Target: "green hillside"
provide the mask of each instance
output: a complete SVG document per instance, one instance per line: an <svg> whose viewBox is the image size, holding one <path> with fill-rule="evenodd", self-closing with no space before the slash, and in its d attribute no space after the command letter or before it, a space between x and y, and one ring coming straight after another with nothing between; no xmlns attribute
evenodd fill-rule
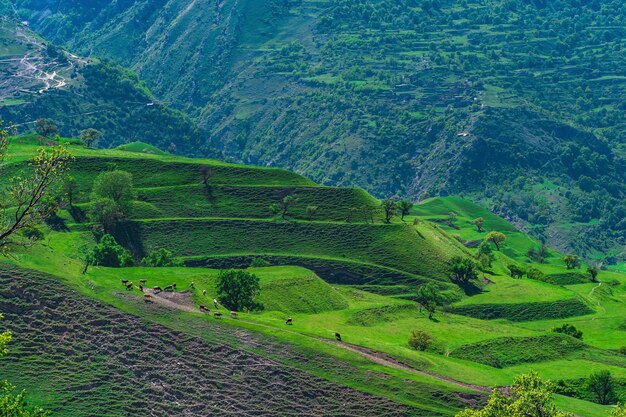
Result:
<svg viewBox="0 0 626 417"><path fill-rule="evenodd" d="M174 414L207 409L196 400L215 393L203 369L217 366L220 382L233 388L231 376L240 372L242 386L269 395L273 388L247 379L246 366L261 364L291 371L280 378L310 392L306 381L317 381L320 395L353 399L360 395L376 414L397 407L401 415L451 416L464 407L480 404L491 387L509 385L515 376L534 368L543 377L562 382L558 406L582 417L608 417L609 408L594 403L584 383L592 372L608 369L619 387L626 382L626 358L622 354L626 291L626 276L603 269L594 283L583 265L567 270L561 253L551 248L541 264L529 256L528 250L541 244L502 219L463 198L432 198L414 207L404 221L397 216L385 225L379 202L361 189L324 187L289 171L160 154L115 149L92 150L63 139L76 158L70 170L78 189L74 206L59 210L56 221L40 226L44 238L0 261L0 310L7 315L1 326L16 330L15 361L0 361L0 371L60 416L85 416L106 408L101 400L113 392L122 392L102 416L148 408ZM116 240L132 251L136 261L157 249L169 249L180 262L179 266L118 268L91 266L83 273L85 258L102 235L84 215L93 203L91 188L98 173L121 169L132 173L137 193L132 218L117 225ZM213 304L219 272L234 267L259 276L261 311L239 311L236 316ZM499 252L492 244L493 262L467 283L453 279L451 268L453 257L476 259L478 244L492 231L503 232L507 238ZM159 366L170 354L179 359L185 375L165 366L163 392L181 399L178 405L135 403L127 394L147 392L147 398L154 399L159 395L150 388ZM3 178L26 172L27 160L39 147L36 136L12 137ZM431 284L443 300L432 317L415 301L424 285ZM144 284L147 289L177 284L175 291L155 295L150 304L136 288L125 292L121 279ZM267 206L287 195L300 197L284 220ZM425 351L414 350L406 343L413 329L427 332L433 340ZM61 362L42 342L61 343L69 327L73 334L62 345L65 359ZM513 263L543 273L514 279L507 268ZM583 332L582 340L551 331L567 322ZM303 410L290 395L282 403L268 402L268 409ZM374 219L349 215L365 205L377 212ZM255 410L252 400L242 400L241 391L231 388L245 409ZM314 203L320 208L311 219L301 209ZM484 216L483 230L478 232L471 220ZM200 309L201 305L223 313L221 319ZM66 378L63 369L73 369L71 382ZM322 403L322 415L335 405ZM32 334L36 344L19 335ZM335 333L340 333L343 342L335 344ZM74 317L87 317L88 322L75 322ZM130 374L121 369L131 363ZM369 413L354 409L355 416Z"/></svg>
<svg viewBox="0 0 626 417"><path fill-rule="evenodd" d="M554 5L544 1L453 0L418 2L411 0L344 0L333 2L309 0L225 0L216 7L212 0L163 0L158 3L142 0L120 3L61 0L53 8L38 0L15 0L15 13L43 36L79 54L109 58L136 71L159 96L190 114L207 133L206 137L226 155L238 161L289 168L325 185L361 186L379 197L401 194L417 199L438 195L469 194L492 210L529 227L534 236L546 238L552 246L612 262L623 257L625 180L623 75L625 12L621 0L588 1L566 0Z"/></svg>

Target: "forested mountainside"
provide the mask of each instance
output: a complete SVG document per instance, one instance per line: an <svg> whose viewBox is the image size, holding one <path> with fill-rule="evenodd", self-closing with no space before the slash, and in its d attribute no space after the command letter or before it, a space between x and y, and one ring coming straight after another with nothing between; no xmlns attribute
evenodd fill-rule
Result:
<svg viewBox="0 0 626 417"><path fill-rule="evenodd" d="M594 257L598 248L611 258L623 252L626 223L625 183L626 157L624 105L626 6L620 0L506 1L478 0L340 0L329 3L311 0L142 0L118 2L75 0L14 0L7 3L18 17L47 38L80 55L110 58L137 71L159 98L172 103L192 116L224 155L244 162L287 167L325 184L359 185L379 196L398 194L419 198L426 196L465 193L556 246Z"/></svg>
<svg viewBox="0 0 626 417"><path fill-rule="evenodd" d="M35 121L41 118L48 119L59 126L62 134L77 136L80 130L94 127L103 133L101 145L107 147L140 140L160 147L191 155L210 154L210 150L204 145L201 132L194 121L183 113L157 101L149 90L134 73L114 63L78 57L46 41L31 31L27 26L2 17L0 21L0 74L5 74L0 85L0 119L13 122L23 128L34 127Z"/></svg>

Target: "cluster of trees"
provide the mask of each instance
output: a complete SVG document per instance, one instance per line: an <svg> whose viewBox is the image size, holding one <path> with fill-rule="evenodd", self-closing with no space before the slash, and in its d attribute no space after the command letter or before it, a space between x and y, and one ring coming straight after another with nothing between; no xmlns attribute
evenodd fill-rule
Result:
<svg viewBox="0 0 626 417"><path fill-rule="evenodd" d="M558 327L553 328L551 332L565 334L575 338L578 339L582 340L583 336L583 332L579 330L574 326L566 323Z"/></svg>
<svg viewBox="0 0 626 417"><path fill-rule="evenodd" d="M394 216L400 215L402 221L404 221L404 217L409 214L414 204L409 201L405 200L398 201L394 199L385 199L380 203L384 213L384 221L389 224Z"/></svg>

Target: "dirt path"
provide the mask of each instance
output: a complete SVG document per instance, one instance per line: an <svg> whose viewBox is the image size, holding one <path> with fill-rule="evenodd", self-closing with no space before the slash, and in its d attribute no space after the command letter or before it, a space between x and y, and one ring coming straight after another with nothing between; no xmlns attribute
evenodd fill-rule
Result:
<svg viewBox="0 0 626 417"><path fill-rule="evenodd" d="M333 340L306 335L292 330L284 329L285 332L315 339L358 354L363 357L377 364L391 368L406 371L412 373L431 377L441 381L449 383L462 388L488 393L492 391L492 387L471 384L465 383L443 376L431 372L420 370L399 361L384 353L359 346ZM198 313L199 309L193 303L190 292L167 293L163 292L156 294L151 290L146 290L146 292L151 294L155 303L174 309L190 312ZM277 327L251 321L239 320L244 323L273 329Z"/></svg>
<svg viewBox="0 0 626 417"><path fill-rule="evenodd" d="M393 358L384 353L376 351L363 347L325 339L319 339L325 342L356 353L373 362L384 366L409 372L427 376L464 388L488 393L492 391L492 387L470 384L465 383L443 376L430 372L416 369Z"/></svg>

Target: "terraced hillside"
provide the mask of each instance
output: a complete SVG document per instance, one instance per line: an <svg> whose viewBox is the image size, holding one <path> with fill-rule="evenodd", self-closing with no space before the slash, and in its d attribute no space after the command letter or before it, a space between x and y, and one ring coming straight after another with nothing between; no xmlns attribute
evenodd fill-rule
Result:
<svg viewBox="0 0 626 417"><path fill-rule="evenodd" d="M43 35L77 52L111 58L137 71L162 99L169 100L190 113L209 133L210 140L228 156L240 161L289 168L327 185L358 185L381 197L398 193L416 198L469 192L496 212L525 226L554 246L594 257L599 252L623 259L625 158L624 153L624 33L626 13L620 0L590 1L565 0L555 5L542 1L453 0L417 2L413 0L344 0L333 2L310 0L272 0L238 1L189 0L131 1L124 3L60 0L53 8L39 0L14 0L15 13Z"/></svg>
<svg viewBox="0 0 626 417"><path fill-rule="evenodd" d="M0 362L1 372L32 392L33 398L64 415L89 415L88 402L104 407L102 397L123 390L110 406L122 412L148 406L157 415L202 412L212 406L227 413L232 402L243 399L250 413L261 412L254 399L269 395L272 412L299 413L313 406L314 414L333 415L336 403L324 402L314 409L314 399L328 394L363 404L341 411L348 415L405 415L452 416L462 407L479 405L492 386L508 386L516 375L535 368L543 377L563 381L557 401L559 407L583 417L608 417L608 408L594 403L583 383L593 371L609 370L619 387L626 379L626 358L621 352L626 306L626 276L603 269L594 283L583 266L567 270L559 252L550 248L539 263L527 251L541 244L481 207L459 197L434 198L416 206L403 222L398 216L385 225L378 201L361 190L324 187L289 171L172 156L138 143L121 149L93 150L63 139L76 158L71 173L77 185L74 208L61 210L51 227L41 225L43 238L31 247L19 249L1 266L0 310L7 316L1 325L16 329L15 360ZM97 234L85 215L92 203L91 188L98 173L115 169L132 172L137 192L132 219L118 227L114 236L138 258L159 248L170 249L185 266L108 268L90 266L83 275L85 254L95 246ZM214 317L217 277L223 268L241 268L260 277L262 311L230 314ZM454 256L476 259L477 248L491 230L507 235L500 252L492 245L492 265L483 267L476 278L467 283L452 279L451 266ZM40 145L36 136L12 137L6 175L24 173L28 159ZM442 298L432 317L415 301L428 283ZM301 199L284 219L270 211L268 205L289 194ZM412 349L406 341L413 330L427 331L433 341L424 351ZM551 331L567 322L583 332L582 340ZM138 289L125 290L122 279L144 284L153 301L147 304ZM45 341L61 345L65 360L45 350ZM300 384L293 397L275 393L284 385ZM509 268L513 263L528 271L522 278L511 278ZM177 284L176 291L160 294L147 288ZM138 402L134 394L148 384L150 397ZM304 204L319 206L315 216L306 216ZM472 222L477 216L486 219L480 232ZM296 395L309 396L300 406L291 401ZM63 369L75 369L70 380ZM161 395L173 401L151 401ZM354 214L375 212L374 218ZM198 401L211 395L215 402ZM211 360L220 366L212 373ZM43 387L39 374L48 376ZM212 314L198 308L208 305ZM33 340L19 338L34 333Z"/></svg>

